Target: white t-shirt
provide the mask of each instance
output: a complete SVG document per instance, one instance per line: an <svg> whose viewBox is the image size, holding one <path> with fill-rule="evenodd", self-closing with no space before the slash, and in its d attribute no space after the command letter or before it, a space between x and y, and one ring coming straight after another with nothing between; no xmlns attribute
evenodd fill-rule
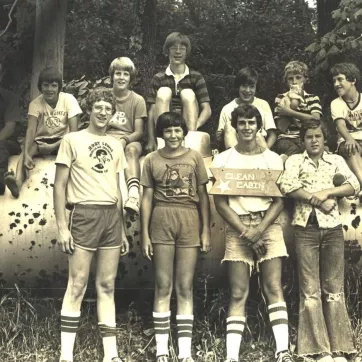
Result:
<svg viewBox="0 0 362 362"><path fill-rule="evenodd" d="M342 97L336 98L331 103L331 113L333 121L335 121L338 119L344 119L346 123L347 128L352 137L357 140L362 140L362 98L360 93L357 105L353 109L348 106L348 103L345 102ZM341 136L338 143L344 140Z"/></svg>
<svg viewBox="0 0 362 362"><path fill-rule="evenodd" d="M283 170L283 162L279 155L274 152L267 149L262 153L254 155L247 155L241 154L233 147L215 156L210 168L222 168L245 169L260 169ZM230 207L239 215L244 215L252 212L265 211L267 210L272 202L272 197L250 196L228 196L228 202Z"/></svg>
<svg viewBox="0 0 362 362"><path fill-rule="evenodd" d="M69 133L63 137L56 160L56 164L63 164L70 168L70 173L66 192L67 198L67 202L71 204L115 204L118 200L118 190L117 185L118 173L125 169L127 165L121 142L110 135L100 136L92 134L85 130Z"/></svg>
<svg viewBox="0 0 362 362"><path fill-rule="evenodd" d="M236 131L231 125L231 114L233 110L239 106L236 99L235 99L224 106L221 111L219 121L218 130L221 130L227 128L228 138L228 145L235 146L237 143ZM263 126L259 131L264 138L267 136L267 129L276 129L275 123L273 117L271 109L269 105L265 100L255 97L251 104L258 109L261 115L262 119ZM234 134L234 136L230 134ZM229 139L232 138L233 140Z"/></svg>
<svg viewBox="0 0 362 362"><path fill-rule="evenodd" d="M47 138L62 138L69 130L69 119L77 115L83 113L75 97L71 94L60 92L57 104L55 108L52 108L44 99L43 95L41 94L30 103L29 107L28 114L37 118L38 122L35 138L37 140Z"/></svg>

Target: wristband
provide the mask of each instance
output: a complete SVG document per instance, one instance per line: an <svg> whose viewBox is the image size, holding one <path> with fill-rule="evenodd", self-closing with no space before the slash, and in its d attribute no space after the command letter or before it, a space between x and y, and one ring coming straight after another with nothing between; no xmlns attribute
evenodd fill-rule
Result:
<svg viewBox="0 0 362 362"><path fill-rule="evenodd" d="M123 136L119 139L122 140L122 139L126 141L126 145L128 145L130 142L130 138L129 140L128 136Z"/></svg>

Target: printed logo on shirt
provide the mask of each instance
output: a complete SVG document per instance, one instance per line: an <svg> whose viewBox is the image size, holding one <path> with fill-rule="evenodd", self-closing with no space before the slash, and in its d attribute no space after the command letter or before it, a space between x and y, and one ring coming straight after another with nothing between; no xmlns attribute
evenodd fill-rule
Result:
<svg viewBox="0 0 362 362"><path fill-rule="evenodd" d="M61 121L60 118L65 118L63 117L67 116L67 112L61 111L54 111L51 115L47 114L44 114L44 122L46 127L52 129L57 128L61 125Z"/></svg>
<svg viewBox="0 0 362 362"><path fill-rule="evenodd" d="M361 129L362 127L361 122L362 124L362 109L358 109L360 110L351 111L350 109L347 120L350 125L355 128Z"/></svg>
<svg viewBox="0 0 362 362"><path fill-rule="evenodd" d="M194 172L193 168L189 165L185 164L179 164L171 166L171 167L166 164L166 170L163 177L165 188L166 196L173 196L171 197L179 196L183 196L187 195L192 197L195 196L195 188L193 180L194 178Z"/></svg>
<svg viewBox="0 0 362 362"><path fill-rule="evenodd" d="M114 114L114 115L111 119L108 125L110 127L118 129L123 129L123 126L128 123L128 119L126 116L125 112L119 111Z"/></svg>
<svg viewBox="0 0 362 362"><path fill-rule="evenodd" d="M109 162L113 160L113 155L112 157L113 149L105 142L95 142L89 146L89 155L92 160L92 165L93 163L92 170L93 170L99 173L106 173L108 172L108 168Z"/></svg>

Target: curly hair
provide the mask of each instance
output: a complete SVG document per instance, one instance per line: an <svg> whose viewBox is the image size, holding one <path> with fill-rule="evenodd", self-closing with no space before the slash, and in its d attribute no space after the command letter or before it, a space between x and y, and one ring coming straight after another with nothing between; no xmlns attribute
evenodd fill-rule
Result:
<svg viewBox="0 0 362 362"><path fill-rule="evenodd" d="M92 110L94 103L101 101L109 102L112 106L113 112L115 111L116 101L115 97L113 93L112 89L101 87L100 88L96 88L89 93L86 100L86 107L88 111Z"/></svg>
<svg viewBox="0 0 362 362"><path fill-rule="evenodd" d="M287 78L290 73L295 74L299 74L303 75L306 79L307 81L309 78L309 71L308 66L304 63L300 61L291 61L285 66L284 71L283 79L286 84L287 82Z"/></svg>

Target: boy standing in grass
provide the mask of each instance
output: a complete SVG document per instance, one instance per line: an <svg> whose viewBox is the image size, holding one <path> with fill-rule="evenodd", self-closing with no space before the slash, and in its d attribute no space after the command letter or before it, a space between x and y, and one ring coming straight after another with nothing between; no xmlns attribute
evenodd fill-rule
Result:
<svg viewBox="0 0 362 362"><path fill-rule="evenodd" d="M13 197L18 198L21 187L30 170L34 169L33 155L44 155L56 153L63 137L68 131L73 132L78 130L78 116L82 111L77 101L73 95L61 92L62 86L62 78L60 73L54 68L49 67L41 70L38 81L38 88L41 94L30 103L28 113L28 123L25 141L24 149L20 156L17 166L16 175L13 170L9 171L5 176L5 183L12 193Z"/></svg>
<svg viewBox="0 0 362 362"><path fill-rule="evenodd" d="M281 158L285 160L291 155L303 152L304 148L299 136L300 128L305 121L314 120L320 120L322 114L322 110L319 97L313 94L309 94L304 89L309 80L308 73L308 68L305 63L298 61L291 61L286 66L284 70L284 81L289 87L289 91L283 94L277 95L275 102L275 122L279 132L278 138L274 146L273 150L283 157Z"/></svg>
<svg viewBox="0 0 362 362"><path fill-rule="evenodd" d="M337 152L344 157L347 163L356 176L361 186L362 184L362 104L361 93L357 90L357 85L360 81L360 71L353 63L340 63L332 67L331 72L333 79L334 87L339 97L331 102L331 110L332 118L335 123L340 137L338 141L338 147Z"/></svg>
<svg viewBox="0 0 362 362"><path fill-rule="evenodd" d="M282 258L287 256L287 252L283 237L283 231L277 219L283 207L282 199L278 197L244 196L234 196L214 195L214 200L217 211L227 224L226 229L225 252L223 262L227 262L229 283L231 288L227 322L226 342L227 356L225 362L238 362L242 335L246 322L245 306L248 296L250 275L256 258L262 277L262 285L268 306L269 316L276 344L276 362L293 362L289 352L288 319L287 309L281 284L282 264ZM266 148L261 147L257 142L256 136L262 126L262 119L259 110L250 104L237 107L232 113L231 124L237 132L238 140L237 145L215 156L211 167L218 168L268 169L283 170L283 164L280 156Z"/></svg>
<svg viewBox="0 0 362 362"><path fill-rule="evenodd" d="M200 127L207 122L211 115L210 100L206 84L204 78L199 72L189 68L186 64L186 59L191 51L191 42L187 36L178 32L173 32L167 36L163 48L165 55L168 56L170 63L166 70L158 73L152 79L148 92L147 101L150 105L148 119L148 143L145 149L150 152L156 149L156 138L154 132L155 123L159 116L164 112L173 111L181 113L186 121L187 127L189 131L195 131Z"/></svg>
<svg viewBox="0 0 362 362"><path fill-rule="evenodd" d="M20 114L19 101L17 96L11 92L0 87L0 195L3 195L5 191L5 185L4 178L8 168L8 164L10 155L19 154L21 151L19 143L17 141L15 131L16 127L16 123L20 122ZM2 80L3 72L2 64L0 59L0 85Z"/></svg>
<svg viewBox="0 0 362 362"><path fill-rule="evenodd" d="M193 322L193 279L200 247L202 252L206 253L211 249L210 242L210 208L206 185L208 181L208 177L201 154L194 150L186 148L181 145L188 131L185 121L180 114L173 112L165 112L157 119L156 130L156 136L164 139L165 147L146 156L144 163L141 181L143 188L143 194L141 207L142 249L145 257L153 261L155 276L155 289L153 318L155 327L156 349L156 362L168 362L168 343L170 328L170 301L174 276L177 301L177 313L176 317L178 334L179 360L183 362L193 362L191 355L191 349Z"/></svg>
<svg viewBox="0 0 362 362"><path fill-rule="evenodd" d="M79 323L81 304L87 285L92 257L97 256L96 280L97 306L100 333L103 341L104 353L103 362L121 362L117 352L114 292L114 287L120 255L128 252L128 244L122 218L122 201L119 183L119 174L127 165L119 140L106 134L107 125L115 111L115 100L112 90L99 88L89 94L87 101L87 111L91 117L88 129L66 135L61 143L56 162L56 173L54 187L54 205L59 234L58 243L62 251L69 255L69 276L67 289L63 301L61 315L61 362L72 362L75 338ZM65 209L67 203L72 208L68 228Z"/></svg>
<svg viewBox="0 0 362 362"><path fill-rule="evenodd" d="M258 140L260 144L271 149L276 140L276 128L271 110L269 105L265 100L255 97L256 88L258 79L258 74L253 68L246 67L239 70L235 78L234 84L239 96L223 107L220 115L218 129L216 134L219 144L223 139L226 148L234 147L237 143L236 131L231 125L231 112L240 105L246 104L250 104L258 109L262 117L263 124L258 135Z"/></svg>
<svg viewBox="0 0 362 362"><path fill-rule="evenodd" d="M140 167L139 158L142 152L142 148L141 141L143 136L144 120L147 116L146 104L143 97L134 92L130 88L135 80L136 74L136 69L132 60L127 57L120 57L113 60L110 66L109 71L113 86L113 90L116 100L116 112L109 123L107 133L119 139L123 147L128 165L125 171L125 175L128 191L128 198L125 202L124 207L128 212L139 214L139 196L140 174Z"/></svg>
<svg viewBox="0 0 362 362"><path fill-rule="evenodd" d="M301 154L290 156L285 165L285 171L281 180L281 188L284 193L296 200L294 214L292 223L295 227L295 234L294 238L298 267L300 298L297 350L299 355L312 357L319 362L346 362L346 355L356 352L353 341L352 331L345 304L344 293L344 238L336 198L341 197L352 196L358 193L360 189L358 181L341 156L324 152L324 141L326 137L326 131L323 124L318 121L308 121L303 124L300 133L306 150ZM344 175L344 181L334 188L336 175Z"/></svg>

